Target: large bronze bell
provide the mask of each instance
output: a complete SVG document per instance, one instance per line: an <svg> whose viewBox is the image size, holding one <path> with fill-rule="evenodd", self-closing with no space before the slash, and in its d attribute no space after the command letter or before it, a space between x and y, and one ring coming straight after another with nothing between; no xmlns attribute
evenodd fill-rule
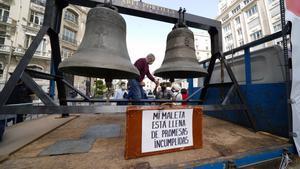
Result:
<svg viewBox="0 0 300 169"><path fill-rule="evenodd" d="M92 77L104 78L111 79L128 79L135 78L139 76L139 72L131 63L127 49L126 40L126 25L125 21L120 14L116 11L106 7L99 7L99 6L90 10L87 16L87 20L85 33L82 42L79 47L76 53L71 57L66 59L59 65L59 69L64 72L77 75Z"/></svg>
<svg viewBox="0 0 300 169"><path fill-rule="evenodd" d="M154 75L159 77L166 78L193 78L206 76L208 74L206 70L202 68L198 63L195 53L194 41L194 37L193 32L186 27L179 27L181 28L176 28L171 31L168 35L167 40L167 44L166 48L165 57L161 67L154 72Z"/></svg>

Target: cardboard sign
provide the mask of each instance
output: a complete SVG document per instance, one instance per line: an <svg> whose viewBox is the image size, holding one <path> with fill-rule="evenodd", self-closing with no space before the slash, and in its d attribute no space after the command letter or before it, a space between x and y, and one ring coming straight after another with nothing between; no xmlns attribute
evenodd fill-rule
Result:
<svg viewBox="0 0 300 169"><path fill-rule="evenodd" d="M176 106L172 107L166 107L156 106L154 107L131 107L127 109L126 126L126 136L125 159L135 158L144 156L164 153L197 148L202 148L202 111L201 107Z"/></svg>
<svg viewBox="0 0 300 169"><path fill-rule="evenodd" d="M142 113L142 153L158 151L176 148L191 146L193 145L192 119L193 117L193 109L174 109L172 110L144 110Z"/></svg>

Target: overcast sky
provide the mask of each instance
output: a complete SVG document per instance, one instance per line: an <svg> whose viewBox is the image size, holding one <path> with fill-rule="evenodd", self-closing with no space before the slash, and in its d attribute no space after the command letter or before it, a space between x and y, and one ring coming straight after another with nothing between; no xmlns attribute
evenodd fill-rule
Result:
<svg viewBox="0 0 300 169"><path fill-rule="evenodd" d="M123 15L126 21L127 27L127 45L130 57L133 64L139 57L145 57L149 53L153 53L157 58L154 64L150 66L150 70L153 71L160 67L164 57L166 44L166 39L168 34L171 30L174 25L172 24L141 18L125 15ZM160 6L172 9L177 10L181 7L186 8L187 12L193 14L209 18L215 18L217 15L217 6L218 0L156 0L143 0L143 2ZM199 30L192 30L195 31L201 31Z"/></svg>

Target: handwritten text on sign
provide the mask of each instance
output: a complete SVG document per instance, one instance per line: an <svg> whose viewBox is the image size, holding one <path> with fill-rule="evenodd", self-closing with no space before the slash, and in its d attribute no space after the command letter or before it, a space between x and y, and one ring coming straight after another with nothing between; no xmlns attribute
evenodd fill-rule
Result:
<svg viewBox="0 0 300 169"><path fill-rule="evenodd" d="M171 149L185 147L189 146L193 146L193 123L192 125L193 119L193 109L175 109L173 110L144 110L142 116L142 153L158 151Z"/></svg>

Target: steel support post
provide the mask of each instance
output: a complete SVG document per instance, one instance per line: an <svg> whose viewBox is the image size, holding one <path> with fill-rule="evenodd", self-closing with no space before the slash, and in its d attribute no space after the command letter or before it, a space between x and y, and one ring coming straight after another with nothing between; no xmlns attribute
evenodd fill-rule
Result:
<svg viewBox="0 0 300 169"><path fill-rule="evenodd" d="M210 82L211 77L215 66L215 64L218 54L219 53L221 52L222 44L221 45L222 40L221 29L212 28L212 29L208 31L210 35L211 41L211 52L212 56L210 61L209 64L207 71L208 71L208 76L205 77L204 82L204 86L201 92L200 99L202 103L199 104L201 104L203 103L206 95L207 94L208 86Z"/></svg>
<svg viewBox="0 0 300 169"><path fill-rule="evenodd" d="M52 66L51 64L52 72L50 72L55 74L53 75L57 75L63 77L63 73L58 70L59 63L61 62L61 57L59 41L59 37L58 35L60 30L63 8L67 6L68 4L66 1L62 0L55 0L53 1L47 1L45 16L45 20L48 22L43 23L49 25L51 29L48 30L48 34L50 38L51 48L51 60ZM58 94L58 97L60 105L67 105L66 96L66 92L64 84L61 79L57 79L56 82ZM62 114L62 118L68 116L68 114Z"/></svg>
<svg viewBox="0 0 300 169"><path fill-rule="evenodd" d="M282 33L283 47L284 57L285 69L286 75L285 73L286 81L286 91L287 101L288 124L289 136L290 142L293 142L293 121L291 104L290 103L291 87L290 71L289 62L288 50L287 41L287 33L285 30L286 25L290 25L291 24L286 24L285 13L285 2L284 0L280 0L280 9L281 17Z"/></svg>
<svg viewBox="0 0 300 169"><path fill-rule="evenodd" d="M48 93L49 91L49 96L53 99L54 99L55 93L55 79L50 79L49 84L49 89ZM54 64L52 59L51 58L50 69L50 73L51 75L55 75L54 68Z"/></svg>

